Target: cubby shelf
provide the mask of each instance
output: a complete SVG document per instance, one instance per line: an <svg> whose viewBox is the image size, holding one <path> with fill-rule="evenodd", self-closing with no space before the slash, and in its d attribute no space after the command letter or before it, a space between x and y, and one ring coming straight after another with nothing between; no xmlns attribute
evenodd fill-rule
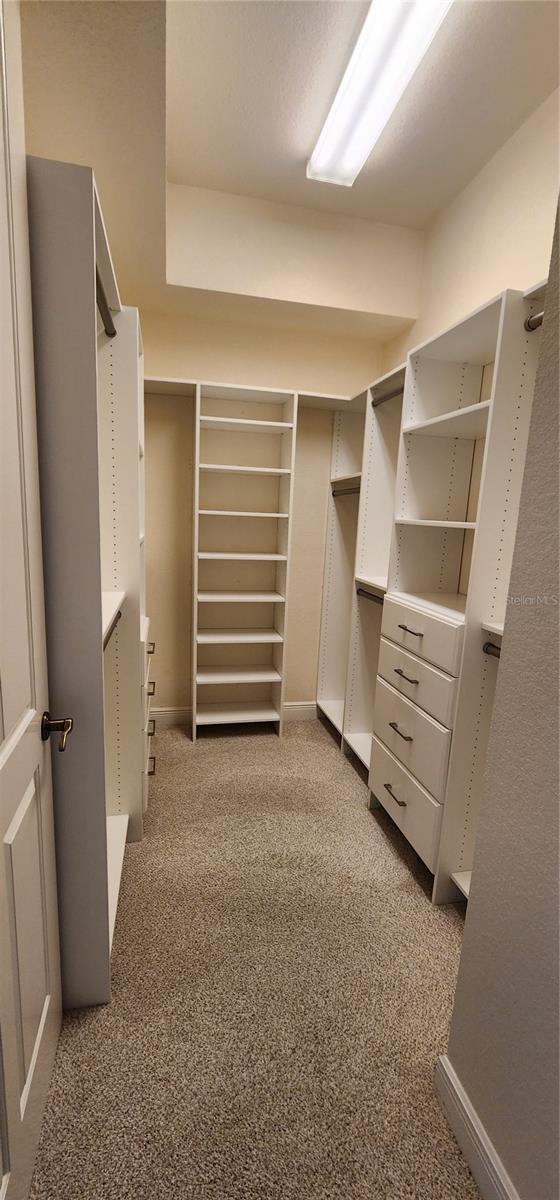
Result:
<svg viewBox="0 0 560 1200"><path fill-rule="evenodd" d="M265 665L245 668L220 666L203 666L198 669L196 679L197 685L239 684L254 683L266 683L270 682L277 683L281 682L281 673L272 666Z"/></svg>
<svg viewBox="0 0 560 1200"><path fill-rule="evenodd" d="M229 418L214 416L200 416L200 429L229 432L280 434L293 430L293 423L262 420L262 421L240 418Z"/></svg>
<svg viewBox="0 0 560 1200"><path fill-rule="evenodd" d="M198 645L255 644L280 644L284 641L282 635L274 629L198 629L197 640Z"/></svg>
<svg viewBox="0 0 560 1200"><path fill-rule="evenodd" d="M203 551L198 553L199 560L228 561L269 562L286 562L288 556L272 553L211 552Z"/></svg>
<svg viewBox="0 0 560 1200"><path fill-rule="evenodd" d="M290 468L276 467L264 467L224 464L200 463L199 468L200 472L229 474L255 475L260 476L286 476L290 475Z"/></svg>
<svg viewBox="0 0 560 1200"><path fill-rule="evenodd" d="M451 873L451 880L454 882L466 899L469 899L472 871L462 871L460 872Z"/></svg>
<svg viewBox="0 0 560 1200"><path fill-rule="evenodd" d="M403 426L403 433L425 436L460 438L471 440L475 440L485 436L490 405L490 401L486 401L440 415L420 423Z"/></svg>
<svg viewBox="0 0 560 1200"><path fill-rule="evenodd" d="M317 706L324 714L341 735L342 734L344 711L344 699L337 700L321 698L317 700Z"/></svg>
<svg viewBox="0 0 560 1200"><path fill-rule="evenodd" d="M234 517L262 518L277 519L288 519L290 514L283 512L273 512L234 510L206 509L199 509L199 516Z"/></svg>
<svg viewBox="0 0 560 1200"><path fill-rule="evenodd" d="M369 771L370 764L372 743L372 734L364 732L348 732L344 734L344 741L356 755Z"/></svg>
<svg viewBox="0 0 560 1200"><path fill-rule="evenodd" d="M235 702L237 703L197 704L196 719L196 726L220 724L273 722L280 721L280 715L272 703L264 702Z"/></svg>
<svg viewBox="0 0 560 1200"><path fill-rule="evenodd" d="M215 591L198 591L197 598L199 603L272 603L285 604L285 597L276 592L237 592Z"/></svg>
<svg viewBox="0 0 560 1200"><path fill-rule="evenodd" d="M118 614L125 600L125 591L102 591L102 634L104 644L118 616Z"/></svg>
<svg viewBox="0 0 560 1200"><path fill-rule="evenodd" d="M398 517L394 519L397 525L422 527L429 528L476 530L476 522L444 520L417 519Z"/></svg>

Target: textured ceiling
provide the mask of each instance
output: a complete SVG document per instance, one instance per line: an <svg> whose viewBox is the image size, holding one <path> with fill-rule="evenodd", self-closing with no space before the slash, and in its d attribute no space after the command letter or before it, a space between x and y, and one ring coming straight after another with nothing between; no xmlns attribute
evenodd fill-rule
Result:
<svg viewBox="0 0 560 1200"><path fill-rule="evenodd" d="M351 190L305 179L305 167L369 5L358 0L208 0L170 1L167 6L167 176L170 181L422 228L442 209L558 84L558 5L552 0L458 0L360 177Z"/></svg>

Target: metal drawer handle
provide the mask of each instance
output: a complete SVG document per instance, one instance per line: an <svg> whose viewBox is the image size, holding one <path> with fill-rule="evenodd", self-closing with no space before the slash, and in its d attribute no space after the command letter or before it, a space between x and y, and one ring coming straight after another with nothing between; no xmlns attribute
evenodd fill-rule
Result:
<svg viewBox="0 0 560 1200"><path fill-rule="evenodd" d="M407 807L406 803L398 798L394 793L392 789L392 785L389 783L385 783L383 786L388 792L393 800L401 807Z"/></svg>
<svg viewBox="0 0 560 1200"><path fill-rule="evenodd" d="M148 655L152 655L155 653L156 645L155 641L151 641L147 643L147 649L146 651Z"/></svg>
<svg viewBox="0 0 560 1200"><path fill-rule="evenodd" d="M149 681L147 688L147 695L151 697L155 696L156 686L155 681Z"/></svg>
<svg viewBox="0 0 560 1200"><path fill-rule="evenodd" d="M410 678L405 674L403 670L399 668L395 668L393 673L395 673L411 684L415 684L415 685L419 684L419 680Z"/></svg>
<svg viewBox="0 0 560 1200"><path fill-rule="evenodd" d="M147 729L147 733L150 737L155 734L156 724L155 718L151 718L148 723Z"/></svg>
<svg viewBox="0 0 560 1200"><path fill-rule="evenodd" d="M424 636L423 632L414 631L404 624L398 624L398 628L416 637L421 638Z"/></svg>
<svg viewBox="0 0 560 1200"><path fill-rule="evenodd" d="M148 765L147 776L154 776L156 772L156 757L151 755L148 759Z"/></svg>
<svg viewBox="0 0 560 1200"><path fill-rule="evenodd" d="M411 742L415 739L410 735L407 735L401 732L396 722L389 722L389 726L404 740L407 742Z"/></svg>

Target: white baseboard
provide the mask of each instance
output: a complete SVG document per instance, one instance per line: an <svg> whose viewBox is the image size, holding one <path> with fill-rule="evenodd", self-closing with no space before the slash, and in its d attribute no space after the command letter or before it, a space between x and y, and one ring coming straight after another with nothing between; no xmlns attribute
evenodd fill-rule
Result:
<svg viewBox="0 0 560 1200"><path fill-rule="evenodd" d="M286 702L283 706L283 715L285 721L304 721L317 719L317 706L315 702Z"/></svg>
<svg viewBox="0 0 560 1200"><path fill-rule="evenodd" d="M435 1089L447 1119L482 1194L484 1200L517 1200L521 1199L482 1123L446 1054L438 1058L435 1073Z"/></svg>
<svg viewBox="0 0 560 1200"><path fill-rule="evenodd" d="M174 726L181 726L190 725L192 718L192 709L188 707L163 707L150 706L150 716L156 720L156 731ZM283 705L284 721L302 721L313 720L317 718L317 708L315 702L288 702Z"/></svg>

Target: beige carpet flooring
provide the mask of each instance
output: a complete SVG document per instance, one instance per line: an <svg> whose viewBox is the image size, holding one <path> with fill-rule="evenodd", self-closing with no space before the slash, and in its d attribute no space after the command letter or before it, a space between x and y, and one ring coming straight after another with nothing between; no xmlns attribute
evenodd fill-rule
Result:
<svg viewBox="0 0 560 1200"><path fill-rule="evenodd" d="M437 1056L445 1047L462 935L462 913L453 906L434 909L427 898L428 875L385 814L367 811L368 789L319 722L288 725L284 739L268 734L202 737L194 748L181 729L168 731L157 739L158 773L152 787L144 843L127 848L113 953L113 1005L70 1014L65 1017L31 1194L32 1200L474 1200L479 1194L435 1099L431 1082Z"/></svg>

